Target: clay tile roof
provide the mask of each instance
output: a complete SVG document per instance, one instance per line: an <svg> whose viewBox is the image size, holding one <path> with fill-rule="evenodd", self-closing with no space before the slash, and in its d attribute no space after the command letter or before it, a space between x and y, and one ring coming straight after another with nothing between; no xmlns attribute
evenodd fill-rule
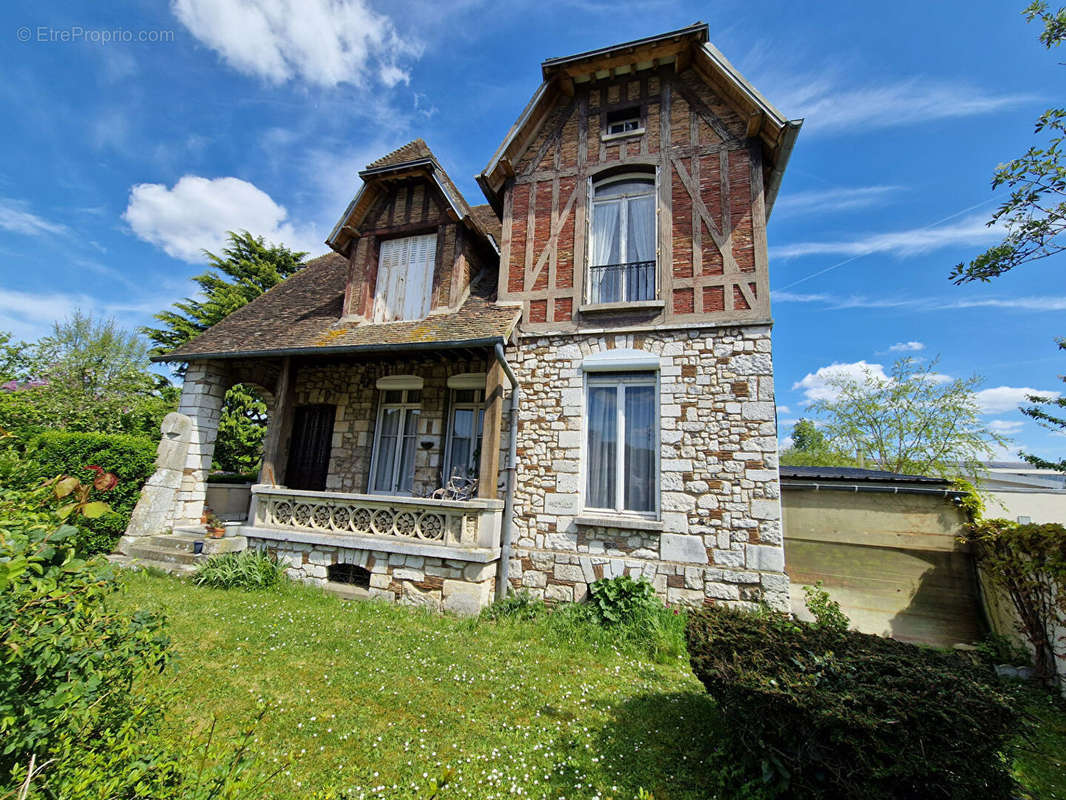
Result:
<svg viewBox="0 0 1066 800"><path fill-rule="evenodd" d="M368 164L366 169L373 169L381 167L397 165L424 158L435 158L424 140L418 138Z"/></svg>
<svg viewBox="0 0 1066 800"><path fill-rule="evenodd" d="M502 226L501 221L490 205L485 204L470 207L472 218L477 226L484 232L492 236L495 240L498 247L502 239Z"/></svg>
<svg viewBox="0 0 1066 800"><path fill-rule="evenodd" d="M341 255L330 253L309 261L303 269L227 317L183 346L154 360L165 361L186 361L201 358L223 358L250 355L262 356L300 353L379 352L398 346L413 349L433 349L435 345L450 347L492 339L507 340L517 322L518 308L497 306L492 300L492 285L480 290L472 287L471 295L457 312L432 315L423 320L382 324L346 323L341 320L349 263Z"/></svg>

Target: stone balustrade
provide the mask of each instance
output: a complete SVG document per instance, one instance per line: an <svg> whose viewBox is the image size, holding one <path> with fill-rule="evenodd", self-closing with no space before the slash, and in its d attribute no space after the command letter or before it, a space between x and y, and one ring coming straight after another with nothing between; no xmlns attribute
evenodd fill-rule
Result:
<svg viewBox="0 0 1066 800"><path fill-rule="evenodd" d="M328 492L297 491L266 485L254 485L252 489L252 506L248 521L255 528L319 533L353 540L351 547L359 547L358 539L369 538L402 541L453 548L499 548L503 502L496 500L478 499L455 501L420 498Z"/></svg>

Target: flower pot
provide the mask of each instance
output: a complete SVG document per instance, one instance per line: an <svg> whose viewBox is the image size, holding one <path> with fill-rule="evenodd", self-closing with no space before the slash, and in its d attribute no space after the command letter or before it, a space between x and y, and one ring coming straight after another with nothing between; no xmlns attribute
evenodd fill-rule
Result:
<svg viewBox="0 0 1066 800"><path fill-rule="evenodd" d="M225 534L225 528L221 527L214 528L208 528L208 537L215 539L223 538Z"/></svg>

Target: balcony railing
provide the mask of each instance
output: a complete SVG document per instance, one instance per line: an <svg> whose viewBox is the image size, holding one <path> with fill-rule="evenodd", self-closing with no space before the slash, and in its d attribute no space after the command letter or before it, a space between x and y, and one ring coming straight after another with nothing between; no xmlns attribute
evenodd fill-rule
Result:
<svg viewBox="0 0 1066 800"><path fill-rule="evenodd" d="M321 533L342 537L374 537L469 548L499 548L503 501L482 499L459 501L330 492L297 491L264 485L252 486L253 497L251 523L254 527Z"/></svg>
<svg viewBox="0 0 1066 800"><path fill-rule="evenodd" d="M593 266L589 266L590 287L589 302L593 304L646 301L655 299L656 289L656 260L623 263Z"/></svg>

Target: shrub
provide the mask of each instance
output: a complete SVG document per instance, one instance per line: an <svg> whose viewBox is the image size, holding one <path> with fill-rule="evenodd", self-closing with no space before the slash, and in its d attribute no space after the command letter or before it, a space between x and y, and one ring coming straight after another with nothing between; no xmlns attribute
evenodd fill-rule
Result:
<svg viewBox="0 0 1066 800"><path fill-rule="evenodd" d="M80 485L52 483L27 492L0 490L0 743L0 780L6 781L35 754L39 763L65 751L71 739L94 743L115 734L120 723L129 736L155 723L156 710L129 691L141 675L166 664L168 646L161 618L144 612L126 616L110 609L105 600L116 587L110 566L103 559L83 560L76 557L73 544L77 531L72 525L62 524L59 512L47 510L47 497L80 497Z"/></svg>
<svg viewBox="0 0 1066 800"><path fill-rule="evenodd" d="M89 497L92 487L67 475L26 490L0 488L0 796L47 800L64 797L79 800L198 800L257 796L272 775L264 775L255 765L252 728L236 741L192 743L185 752L174 748L162 735L163 711L172 700L173 689L150 688L149 674L166 668L171 653L163 617L142 611L124 615L107 601L120 586L111 565L100 556L87 560L76 557L76 528L63 520L80 520L101 510L102 503ZM114 475L98 474L95 488L113 484Z"/></svg>
<svg viewBox="0 0 1066 800"><path fill-rule="evenodd" d="M1021 524L1001 519L992 519L970 524L968 531L978 564L993 584L1009 598L1017 615L1019 629L1034 650L1033 663L1037 677L1050 684L1056 680L1056 659L1066 659L1066 642L1055 630L1066 626L1066 528L1058 524Z"/></svg>
<svg viewBox="0 0 1066 800"><path fill-rule="evenodd" d="M686 631L693 670L717 702L730 732L729 759L746 767L748 794L771 796L784 793L793 798L933 798L1011 798L1013 786L1004 753L1018 723L1018 713L996 686L991 668L945 652L855 632L841 632L799 623L775 612L755 615L715 607L691 614Z"/></svg>
<svg viewBox="0 0 1066 800"><path fill-rule="evenodd" d="M111 552L127 526L142 486L153 473L158 442L145 438L116 434L48 432L39 435L30 441L25 456L30 463L24 470L27 481L38 482L59 474L68 474L85 480L93 476L89 466L98 466L117 475L119 484L105 497L94 492L93 499L107 499L112 511L94 519L78 518L76 525L78 531L74 544L81 555Z"/></svg>
<svg viewBox="0 0 1066 800"><path fill-rule="evenodd" d="M609 625L618 624L633 616L657 605L662 606L661 602L656 598L654 588L651 583L642 578L635 580L626 574L616 577L597 580L589 586L591 604L598 614L601 622Z"/></svg>
<svg viewBox="0 0 1066 800"><path fill-rule="evenodd" d="M994 665L1030 666L1032 660L1030 654L1025 648L1018 645L1008 637L994 632L989 632L976 646L976 652L985 662Z"/></svg>
<svg viewBox="0 0 1066 800"><path fill-rule="evenodd" d="M198 585L224 589L237 588L248 590L266 588L276 585L282 576L282 570L273 559L264 553L249 550L238 553L227 553L213 556L201 565L194 576L194 582Z"/></svg>
<svg viewBox="0 0 1066 800"><path fill-rule="evenodd" d="M546 613L547 607L543 600L535 597L526 590L516 592L512 590L503 598L496 601L482 611L481 614L485 619L498 620L506 618L528 620L534 619Z"/></svg>
<svg viewBox="0 0 1066 800"><path fill-rule="evenodd" d="M227 484L231 483L240 484L253 484L257 482L258 478L258 473L253 470L248 472L218 472L210 473L206 478L207 483L222 483Z"/></svg>
<svg viewBox="0 0 1066 800"><path fill-rule="evenodd" d="M823 583L819 579L814 586L803 586L806 607L814 617L816 627L831 631L842 633L847 631L850 625L850 620L843 612L838 602L834 601L823 587Z"/></svg>

